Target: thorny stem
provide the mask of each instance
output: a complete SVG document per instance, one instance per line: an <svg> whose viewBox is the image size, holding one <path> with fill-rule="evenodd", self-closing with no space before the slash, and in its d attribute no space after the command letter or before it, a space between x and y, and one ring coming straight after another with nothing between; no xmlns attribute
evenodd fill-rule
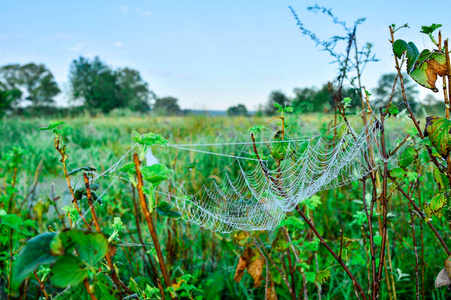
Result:
<svg viewBox="0 0 451 300"><path fill-rule="evenodd" d="M257 237L258 240L266 256L271 262L272 264L277 270L281 276L285 284L289 290L291 295L293 295L293 292L291 287L284 273L280 268L274 261L270 254L269 254L264 246L263 242L261 241L260 237Z"/></svg>
<svg viewBox="0 0 451 300"><path fill-rule="evenodd" d="M415 280L416 290L416 299L419 300L419 263L418 259L419 259L418 255L416 239L415 228L414 218L413 213L411 209L411 203L409 200L408 206L410 217L410 226L412 230L412 236L414 249L415 257L415 274L416 282Z"/></svg>
<svg viewBox="0 0 451 300"><path fill-rule="evenodd" d="M157 269L151 257L147 252L147 248L142 237L142 233L140 224L138 207L135 198L135 191L133 186L132 185L133 190L133 194L132 198L134 209L134 213L137 230L138 238L141 244L149 262L153 274L156 282L161 294L162 300L165 300L164 290L161 284L160 278L159 278ZM144 261L144 256L143 259Z"/></svg>
<svg viewBox="0 0 451 300"><path fill-rule="evenodd" d="M371 279L370 261L370 258L368 250L366 244L366 239L364 227L362 224L361 229L363 241L363 244L367 258L368 264L367 262L368 280L368 284L369 282L368 289L368 295L370 295L371 291L371 285L370 287Z"/></svg>
<svg viewBox="0 0 451 300"><path fill-rule="evenodd" d="M172 286L170 280L167 269L161 249L156 230L153 223L152 218L147 206L147 202L144 194L142 189L143 185L143 178L140 169L140 164L139 158L137 153L133 153L133 158L137 174L137 178L138 182L137 186L141 207L143 211L153 243L157 254L160 267L165 283L168 288ZM178 299L178 295L174 292L170 293L172 299Z"/></svg>
<svg viewBox="0 0 451 300"><path fill-rule="evenodd" d="M368 209L365 196L366 196L366 181L367 177L363 177L363 191L362 189L364 209L367 218L369 233L370 246L371 260L372 280L372 298L374 299L376 295L376 263L375 259L376 259L375 255L374 238L372 220L372 215L374 203L375 202L371 201L371 209L368 213Z"/></svg>
<svg viewBox="0 0 451 300"><path fill-rule="evenodd" d="M366 300L367 299L364 292L362 288L356 279L342 259L337 256L337 255L327 243L319 233L311 221L304 213L300 208L297 204L295 208L317 237L320 241L332 255L345 271L347 274L351 279L353 283L354 288L356 289L356 293L361 294L362 298Z"/></svg>
<svg viewBox="0 0 451 300"><path fill-rule="evenodd" d="M451 256L451 252L449 249L441 236L435 228L431 223L428 218L412 199L397 183L395 179L389 174L389 178L397 185L397 189L409 200L413 207L417 212L426 222L432 231L433 231L440 243L443 247L444 251L446 252L448 256Z"/></svg>
<svg viewBox="0 0 451 300"><path fill-rule="evenodd" d="M42 170L44 159L41 159L35 171L32 187L31 188L24 199L23 200L20 206L19 211L22 211L23 206L27 201L29 197L35 193L37 185L39 181L39 177L42 171Z"/></svg>
<svg viewBox="0 0 451 300"><path fill-rule="evenodd" d="M60 139L56 137L55 136L55 141L54 145L57 151L60 153L61 157L61 161L63 165L63 170L67 183L68 186L72 196L72 202L73 202L76 209L82 219L89 230L89 231L93 231L91 227L83 215L77 203L77 200L75 196L74 191L71 185L69 176L67 170L66 161L67 157L64 151L60 146ZM70 221L70 215L68 211L69 219ZM71 222L71 226L72 228L72 224Z"/></svg>
<svg viewBox="0 0 451 300"><path fill-rule="evenodd" d="M445 102L447 98L448 100L448 102L446 106L446 118L449 119L450 117L449 112L450 108L451 92L451 65L449 53L448 43L448 39L447 38L444 42L445 52L446 57L447 69L446 76L448 80L448 95L445 95ZM446 86L445 79L445 77L443 77L444 83L443 82L444 87Z"/></svg>
<svg viewBox="0 0 451 300"><path fill-rule="evenodd" d="M387 205L387 185L388 169L387 156L385 142L385 132L383 129L381 132L381 145L382 151L381 155L383 156L384 160L383 178L382 189L382 193L379 198L383 209L383 213L382 215L383 219L382 228L382 240L381 245L379 265L377 274L376 297L377 299L379 295L380 282L382 278L382 270L384 265L385 259L385 253L387 233L387 212L388 214ZM384 127L384 117L382 114L381 119L381 123Z"/></svg>
<svg viewBox="0 0 451 300"><path fill-rule="evenodd" d="M102 232L97 216L94 206L91 190L90 189L89 180L86 174L87 173L83 173L88 202L94 223L97 232L102 233ZM109 250L108 250L105 256L106 259L109 267L111 271L111 276L113 281L118 289L119 290L121 290L121 286L127 293L132 294L134 294L122 283L121 283L118 277L113 264L111 255Z"/></svg>
<svg viewBox="0 0 451 300"><path fill-rule="evenodd" d="M39 286L42 292L43 292L46 299L49 299L48 295L46 291L44 283L40 280L39 276L38 276L36 271L33 271L33 273L35 277L39 284Z"/></svg>

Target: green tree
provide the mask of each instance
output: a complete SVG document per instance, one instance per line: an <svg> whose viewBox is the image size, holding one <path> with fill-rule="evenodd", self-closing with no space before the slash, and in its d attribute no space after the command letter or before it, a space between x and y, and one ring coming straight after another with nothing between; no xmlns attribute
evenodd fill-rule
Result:
<svg viewBox="0 0 451 300"><path fill-rule="evenodd" d="M117 82L120 88L120 92L123 99L124 99L128 102L127 106L133 110L150 110L150 101L156 97L153 92L149 90L148 83L143 80L139 72L135 70L128 68L118 69L116 73L117 75Z"/></svg>
<svg viewBox="0 0 451 300"><path fill-rule="evenodd" d="M242 104L238 104L237 106L233 106L229 108L228 107L227 114L229 116L247 116L248 114L247 108Z"/></svg>
<svg viewBox="0 0 451 300"><path fill-rule="evenodd" d="M181 110L178 104L178 99L170 96L166 96L168 97L156 98L155 102L153 106L153 110L159 115L176 115L181 114Z"/></svg>
<svg viewBox="0 0 451 300"><path fill-rule="evenodd" d="M270 95L269 95L267 103L264 109L265 114L269 115L273 115L277 112L277 108L274 105L274 103L277 103L283 107L290 105L290 100L282 91L278 90L273 90L275 91L271 91Z"/></svg>
<svg viewBox="0 0 451 300"><path fill-rule="evenodd" d="M2 117L7 111L12 109L22 96L22 92L18 89L6 89L6 87L4 84L0 83L0 117Z"/></svg>
<svg viewBox="0 0 451 300"><path fill-rule="evenodd" d="M41 64L30 63L22 66L15 64L6 65L0 68L0 81L2 84L2 89L11 91L18 90L22 91L18 99L16 96L20 94L13 92L15 105L18 105L21 101L26 100L31 101L32 106L45 105L54 103L54 97L61 92L51 72L45 65Z"/></svg>
<svg viewBox="0 0 451 300"><path fill-rule="evenodd" d="M97 109L106 113L116 108L129 108L135 110L149 110L149 102L153 94L149 89L147 84L141 77L138 71L128 68L113 70L96 56L92 61L81 56L78 60L74 60L71 65L69 78L74 100L82 100L85 106L90 109Z"/></svg>
<svg viewBox="0 0 451 300"><path fill-rule="evenodd" d="M2 89L9 90L18 89L20 86L20 65L18 64L11 64L0 67L0 81L2 84Z"/></svg>
<svg viewBox="0 0 451 300"><path fill-rule="evenodd" d="M377 88L373 90L377 98L384 97L381 101L381 104L386 104L388 101L388 97L387 95L391 93L394 81L396 77L396 73L389 73L387 74L383 74L379 79ZM403 76L403 78L406 95L407 100L411 105L414 108L418 102L418 98L419 92L416 83L411 80L409 76ZM402 96L400 81L398 80L396 84L395 92L392 100L393 104L398 105L403 102L403 94Z"/></svg>
<svg viewBox="0 0 451 300"><path fill-rule="evenodd" d="M322 111L330 107L332 103L332 94L328 84L324 84L320 90L314 87L310 88L295 88L293 92L294 92L295 96L292 101L292 105L295 112L317 112Z"/></svg>
<svg viewBox="0 0 451 300"><path fill-rule="evenodd" d="M33 106L45 104L51 104L55 102L53 98L61 92L56 82L52 73L42 64L29 63L25 65L21 66L19 74L20 74L19 80L22 86L24 87L28 94L25 99L31 101Z"/></svg>

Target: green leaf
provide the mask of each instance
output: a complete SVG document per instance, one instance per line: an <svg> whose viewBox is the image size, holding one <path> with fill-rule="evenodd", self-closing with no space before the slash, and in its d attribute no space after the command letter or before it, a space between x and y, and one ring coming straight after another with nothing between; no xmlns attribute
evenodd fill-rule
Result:
<svg viewBox="0 0 451 300"><path fill-rule="evenodd" d="M98 273L95 280L94 285L94 294L97 299L107 300L120 299L118 290L115 287L112 281L108 276L103 273ZM72 286L69 290L61 294L54 298L56 300L91 300L90 296L89 296L83 283L81 283L76 286Z"/></svg>
<svg viewBox="0 0 451 300"><path fill-rule="evenodd" d="M410 73L412 72L412 69L419 58L420 54L419 50L413 42L410 42L408 43L409 47L407 50L406 57L407 55L407 72Z"/></svg>
<svg viewBox="0 0 451 300"><path fill-rule="evenodd" d="M442 216L441 211L443 207L446 203L446 197L442 194L437 194L433 199L432 198L429 206L432 211L432 214L438 217L440 217Z"/></svg>
<svg viewBox="0 0 451 300"><path fill-rule="evenodd" d="M308 208L313 210L314 209L321 204L322 204L321 199L319 196L315 195L309 198L304 200L303 202Z"/></svg>
<svg viewBox="0 0 451 300"><path fill-rule="evenodd" d="M54 298L52 299L57 300L91 300L91 299L84 285L85 284L80 284L76 286L73 286L68 290L60 294Z"/></svg>
<svg viewBox="0 0 451 300"><path fill-rule="evenodd" d="M315 283L316 277L316 273L314 272L305 272L307 282Z"/></svg>
<svg viewBox="0 0 451 300"><path fill-rule="evenodd" d="M270 153L273 158L279 160L283 160L286 154L288 148L289 142L276 137L272 141L272 145Z"/></svg>
<svg viewBox="0 0 451 300"><path fill-rule="evenodd" d="M121 166L118 170L119 172L128 173L130 174L131 172L132 174L136 173L136 168L134 163L132 161Z"/></svg>
<svg viewBox="0 0 451 300"><path fill-rule="evenodd" d="M147 133L148 134L140 135L135 130L132 135L132 140L138 143L143 146L145 145L148 146L157 145L166 146L169 142L159 134L155 134L151 132Z"/></svg>
<svg viewBox="0 0 451 300"><path fill-rule="evenodd" d="M393 177L397 178L401 178L405 176L406 175L406 171L405 171L401 168L395 168L391 170L390 171L390 175Z"/></svg>
<svg viewBox="0 0 451 300"><path fill-rule="evenodd" d="M75 286L79 284L88 276L88 272L84 265L83 261L79 258L71 254L68 254L63 256L56 262L52 268L52 274L51 281L53 285L58 287Z"/></svg>
<svg viewBox="0 0 451 300"><path fill-rule="evenodd" d="M108 250L108 243L107 239L103 234L95 232L89 232L78 230L68 230L61 232L58 236L61 240L66 253L70 253L75 249L79 254L80 259L90 266L93 267L105 256Z"/></svg>
<svg viewBox="0 0 451 300"><path fill-rule="evenodd" d="M305 250L310 251L318 251L319 246L319 242L316 240L311 240L313 241L304 242L303 246Z"/></svg>
<svg viewBox="0 0 451 300"><path fill-rule="evenodd" d="M321 270L316 274L315 279L315 283L320 285L326 281L331 275L331 273L329 269L325 269L327 270Z"/></svg>
<svg viewBox="0 0 451 300"><path fill-rule="evenodd" d="M436 117L432 116L426 117L425 135L428 136L431 142L441 156L446 159L451 151L451 120Z"/></svg>
<svg viewBox="0 0 451 300"><path fill-rule="evenodd" d="M107 300L120 299L120 295L111 278L105 274L103 273L99 273L96 278L95 289L95 294L98 300L103 299Z"/></svg>
<svg viewBox="0 0 451 300"><path fill-rule="evenodd" d="M52 130L65 123L64 121L53 121L49 123L48 127L43 128L39 128L39 130Z"/></svg>
<svg viewBox="0 0 451 300"><path fill-rule="evenodd" d="M168 169L164 164L156 164L149 166L141 167L141 171L144 179L145 180L153 184L154 187L158 186L162 181L169 179L172 173L172 170Z"/></svg>
<svg viewBox="0 0 451 300"><path fill-rule="evenodd" d="M378 235L379 236L374 236L373 240L376 245L380 246L382 242L382 236Z"/></svg>
<svg viewBox="0 0 451 300"><path fill-rule="evenodd" d="M252 127L248 130L250 131L254 133L254 134L257 133L262 132L265 128L266 130L266 127L261 125L256 125Z"/></svg>
<svg viewBox="0 0 451 300"><path fill-rule="evenodd" d="M278 253L286 251L288 249L289 245L286 240L286 238L284 234L283 229L279 229L277 233L276 237L273 242L271 246L271 250L276 253Z"/></svg>
<svg viewBox="0 0 451 300"><path fill-rule="evenodd" d="M399 109L396 105L392 104L391 104L389 108L389 113L393 115L397 115L399 113Z"/></svg>
<svg viewBox="0 0 451 300"><path fill-rule="evenodd" d="M407 43L406 41L399 39L393 43L393 52L399 59L403 56L401 55L406 52L407 62L407 72L410 74L412 67L414 66L418 59L420 54L418 49L414 43L412 42Z"/></svg>
<svg viewBox="0 0 451 300"><path fill-rule="evenodd" d="M7 226L14 230L19 231L21 226L22 226L24 221L20 217L15 214L8 214L6 215L2 215L0 219L0 224L6 226Z"/></svg>
<svg viewBox="0 0 451 300"><path fill-rule="evenodd" d="M429 34L433 33L435 30L443 26L440 24L436 24L434 23L430 26L422 26L421 29L420 33Z"/></svg>
<svg viewBox="0 0 451 300"><path fill-rule="evenodd" d="M35 270L39 265L49 263L56 261L58 257L50 254L50 245L56 234L55 232L50 232L41 234L31 239L27 242L23 248L19 253L17 259L13 262L12 273L11 287L13 291L16 291L19 287L23 280L27 277L29 273Z"/></svg>
<svg viewBox="0 0 451 300"><path fill-rule="evenodd" d="M282 110L283 108L281 105L276 102L274 102L274 107L279 108L277 109Z"/></svg>
<svg viewBox="0 0 451 300"><path fill-rule="evenodd" d="M358 211L357 213L353 215L354 220L350 225L356 224L360 226L361 226L367 222L367 217L364 211Z"/></svg>
<svg viewBox="0 0 451 300"><path fill-rule="evenodd" d="M407 42L401 39L397 39L393 44L393 52L399 59L405 53L410 46L409 46Z"/></svg>
<svg viewBox="0 0 451 300"><path fill-rule="evenodd" d="M76 174L80 172L89 172L96 171L96 169L92 167L79 167L81 168L74 169L67 173L69 174L66 175L72 175Z"/></svg>
<svg viewBox="0 0 451 300"><path fill-rule="evenodd" d="M166 201L162 201L157 207L156 210L159 215L166 217L174 218L178 218L182 216L181 215L178 211L175 211L171 209L171 205L167 202Z"/></svg>
<svg viewBox="0 0 451 300"><path fill-rule="evenodd" d="M450 188L449 181L449 180L445 174L441 173L439 169L438 168L434 168L433 175L434 179L438 186L440 191L444 191Z"/></svg>
<svg viewBox="0 0 451 300"><path fill-rule="evenodd" d="M403 150L398 159L398 163L400 167L404 169L408 167L418 156L418 154L416 150L413 147L409 146Z"/></svg>

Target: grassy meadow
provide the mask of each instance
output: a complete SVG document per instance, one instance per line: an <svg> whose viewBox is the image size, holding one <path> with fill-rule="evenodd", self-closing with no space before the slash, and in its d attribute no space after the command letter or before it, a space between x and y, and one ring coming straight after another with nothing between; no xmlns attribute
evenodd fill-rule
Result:
<svg viewBox="0 0 451 300"><path fill-rule="evenodd" d="M218 234L183 221L152 214L173 285L180 299L265 299L265 280L269 276L271 299L292 299L283 277L293 280L297 299L318 299L318 289L322 294L321 299L344 299L356 297L352 283L330 254L321 246L306 224L301 221L296 212L288 213L285 225L302 263L296 266L286 244L280 244L280 231L268 232ZM29 238L43 232L59 230L69 225L67 211L71 212L71 198L51 132L37 130L48 125L50 120L42 118L14 118L0 120L0 209L28 221L19 226L16 234L9 236L9 227L0 222L1 299L5 300L11 251L14 256ZM212 143L243 140L252 125L265 125L268 117L224 117L190 116L183 117L111 116L98 117L83 116L65 119L61 129L61 136L66 146L68 171L85 166L93 167L102 173L126 153L132 145L131 136L133 131L159 133L173 144ZM442 267L446 255L432 232L421 219L415 217L415 223L409 225L411 217L404 198L389 183L388 248L381 288L381 299L411 299L415 291L415 276L419 277L423 299L447 299L447 288L435 289L434 284L435 277ZM159 261L142 214L136 211L134 202L138 196L131 184L120 180L114 181L106 175L98 180L103 204L95 207L104 234L108 237L114 232L114 217L120 217L123 224L113 261L119 278L143 299L161 299L147 260ZM310 216L323 236L337 252L343 246L346 263L367 291L369 272L369 247L362 234L362 217L362 182L358 181L346 186L318 193L319 201L306 203ZM214 172L207 155L202 156L205 160L195 160L195 166L187 167L185 163L194 157L182 151L177 154L172 149L157 147L154 155L176 173L193 177L206 176ZM245 274L239 284L234 278L239 258L246 246L256 243L274 259L263 267L261 284L255 284L250 274ZM325 132L332 124L333 116L324 114L309 114L298 116L290 116L291 126L288 131L291 136L304 136ZM418 180L422 190L413 196L419 206L433 198L437 191L431 164L424 164L423 168L431 170ZM387 125L394 137L390 137L393 149L397 140L402 140L410 125L408 117L392 118ZM26 281L28 292L22 288L22 299L35 299L35 295L45 296L36 279L31 275ZM450 237L449 224L442 218L434 217L432 222L448 243ZM415 275L415 253L412 243L411 225L415 228L417 252L420 257L419 274ZM46 292L54 297L65 289L45 284ZM46 282L53 280L42 264L38 275ZM319 285L315 275L319 269L329 273ZM376 232L380 229L381 215L377 212L373 219ZM141 247L137 231L141 231L146 248ZM82 200L79 205L84 212L88 207L87 202ZM17 164L11 167L12 160L18 158ZM78 222L76 226L83 229L83 222ZM369 191L364 197L372 197ZM13 204L6 205L11 198ZM130 155L124 159L131 161Z"/></svg>

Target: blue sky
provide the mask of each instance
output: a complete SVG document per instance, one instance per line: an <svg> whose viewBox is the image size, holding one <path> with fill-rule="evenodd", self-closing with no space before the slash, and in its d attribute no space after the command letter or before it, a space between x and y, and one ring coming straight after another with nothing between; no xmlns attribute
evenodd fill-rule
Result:
<svg viewBox="0 0 451 300"><path fill-rule="evenodd" d="M420 49L431 46L427 37L418 33L422 24L443 23L442 33L444 37L451 37L450 1L443 1L433 5L426 5L419 1L282 1L254 1L206 1L202 0L182 1L125 0L57 1L44 0L36 1L19 1L3 1L0 13L0 64L36 62L45 64L51 69L63 90L68 91L68 72L71 61L81 55L92 58L97 55L112 67L129 67L139 70L154 92L160 96L173 96L178 98L182 108L203 109L226 109L241 102L253 111L261 103L265 102L271 90L280 89L291 96L294 87L319 86L336 76L335 66L330 64L331 58L324 52L320 52L309 38L302 36L288 7L293 7L306 27L310 28L323 39L342 33L341 28L322 15L309 13L305 7L316 4L332 8L334 13L350 26L356 18L367 17L366 21L358 28L358 43L374 42L374 52L381 61L368 66L363 77L363 84L374 88L380 75L394 70L390 47L388 26L393 23L400 24L408 23L412 29L399 31L398 37L414 41ZM67 97L63 94L57 101L64 103Z"/></svg>

